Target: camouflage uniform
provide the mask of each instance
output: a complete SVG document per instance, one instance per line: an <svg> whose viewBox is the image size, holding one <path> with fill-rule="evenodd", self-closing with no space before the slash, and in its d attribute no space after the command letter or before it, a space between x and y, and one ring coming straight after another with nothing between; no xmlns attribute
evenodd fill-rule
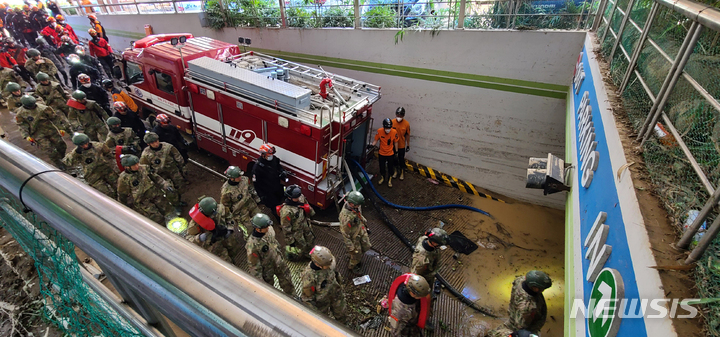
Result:
<svg viewBox="0 0 720 337"><path fill-rule="evenodd" d="M256 236L256 232L250 235L247 241L246 246L248 264L251 274L271 285L275 285L273 275L277 276L280 286L285 293L291 296L295 294L295 290L291 278L289 269L284 259L283 254L279 247L280 245L276 239L274 229L268 226L268 232L261 237Z"/></svg>
<svg viewBox="0 0 720 337"><path fill-rule="evenodd" d="M515 279L511 293L510 303L508 311L509 315L509 320L499 327L489 333L488 337L504 337L509 334L504 334L506 330L513 331L524 329L528 330L534 334L538 334L545 323L547 315L547 306L542 292L539 292L534 296L525 291L522 285L525 280L526 276L522 276Z"/></svg>
<svg viewBox="0 0 720 337"><path fill-rule="evenodd" d="M85 110L79 110L70 106L69 108L68 118L75 131L81 131L91 138L91 140L98 141L106 139L107 134L109 131L105 121L109 118L106 113L95 101L87 100L85 104Z"/></svg>
<svg viewBox="0 0 720 337"><path fill-rule="evenodd" d="M391 303L392 315L390 323L392 329L391 333L393 337L406 335L407 336L420 336L420 330L417 326L417 322L418 318L420 301L418 300L413 304L407 304L402 302L397 294ZM396 324L393 318L397 319Z"/></svg>
<svg viewBox="0 0 720 337"><path fill-rule="evenodd" d="M361 262L362 255L372 247L367 233L366 226L367 220L358 212L351 209L347 202L346 202L339 215L340 229L344 239L345 245L348 250L350 257L350 262L347 268L352 269Z"/></svg>
<svg viewBox="0 0 720 337"><path fill-rule="evenodd" d="M48 85L44 85L41 83L37 83L35 90L35 96L42 98L46 105L50 106L56 111L61 111L66 118L69 112L69 108L66 103L69 97L65 91L59 83L52 81Z"/></svg>
<svg viewBox="0 0 720 337"><path fill-rule="evenodd" d="M423 236L418 239L413 255L412 263L410 272L421 276L425 278L428 284L432 285L434 282L435 275L439 268L440 253L440 249L436 248L431 251L427 250L422 243L429 237Z"/></svg>
<svg viewBox="0 0 720 337"><path fill-rule="evenodd" d="M174 187L175 191L168 194L168 198L173 205L179 205L181 200L180 192L185 186L185 180L181 172L182 167L184 164L184 159L175 147L168 143L160 142L160 146L158 150L153 149L149 146L145 148L140 159L140 163L149 167L151 171L159 175L167 181L171 181Z"/></svg>
<svg viewBox="0 0 720 337"><path fill-rule="evenodd" d="M60 135L58 130L63 130L70 133L69 128L57 114L49 107L38 103L34 109L28 109L22 106L17 109L16 122L23 138L30 137L34 139L39 149L48 154L50 158L56 167L61 168L64 166L62 162L67 146Z"/></svg>
<svg viewBox="0 0 720 337"><path fill-rule="evenodd" d="M140 141L135 132L130 128L126 127L121 129L123 132L116 133L111 130L108 134L104 144L114 151L116 146L134 146L137 151L141 149L140 145Z"/></svg>
<svg viewBox="0 0 720 337"><path fill-rule="evenodd" d="M189 224L186 239L202 247L212 254L218 256L223 260L234 265L239 266L240 260L240 254L242 250L242 245L238 241L236 235L231 234L225 238L222 238L213 242L213 233L208 231L202 231L200 226L192 219ZM227 227L225 222L226 210L223 205L218 204L216 213L210 217L214 222L216 227Z"/></svg>
<svg viewBox="0 0 720 337"><path fill-rule="evenodd" d="M252 184L249 181L249 177L242 176L240 182L236 185L231 185L229 181L226 181L221 188L221 197L220 201L229 211L227 220L229 224L235 226L244 233L246 238L253 229L252 225L250 225L250 221L255 214L262 213L258 206L259 199ZM242 224L248 224L246 229Z"/></svg>
<svg viewBox="0 0 720 337"><path fill-rule="evenodd" d="M315 215L315 211L310 206L310 214L306 214L303 208L299 207L307 202L304 196L300 197L299 205L291 205L292 201L287 201L282 206L280 210L280 220L282 229L285 235L286 245L295 248L290 255L294 255L302 257L307 256L314 246L315 236L312 231L309 216Z"/></svg>
<svg viewBox="0 0 720 337"><path fill-rule="evenodd" d="M23 80L20 76L16 74L14 70L10 68L2 68L0 71L0 90L5 90L5 88L9 82L14 82L20 84L23 90L27 88L27 83L23 81ZM5 96L10 93L4 92Z"/></svg>
<svg viewBox="0 0 720 337"><path fill-rule="evenodd" d="M38 61L33 60L32 58L28 58L25 64L25 69L32 73L33 78L36 77L39 72L43 72L47 74L51 77L55 77L58 72L56 65L48 58L41 56ZM36 63L41 60L44 62Z"/></svg>
<svg viewBox="0 0 720 337"><path fill-rule="evenodd" d="M3 97L6 101L7 106L10 112L15 113L17 113L17 109L21 107L22 105L20 101L23 95L21 94L20 96L16 96L11 93L6 93L8 94Z"/></svg>
<svg viewBox="0 0 720 337"><path fill-rule="evenodd" d="M98 142L90 142L91 147L87 149L83 149L79 154L76 149L67 154L63 160L66 166L71 167L81 166L83 169L84 179L86 183L104 194L112 198L116 198L117 194L116 190L118 185L118 174L115 169L116 165L110 149L102 143Z"/></svg>
<svg viewBox="0 0 720 337"><path fill-rule="evenodd" d="M173 210L171 206L163 194L163 189L168 187L168 183L159 176L152 172L144 165L140 165L137 172L132 172L127 169L121 173L118 182L118 200L125 205L131 208L150 219L160 224L165 223L165 216Z"/></svg>
<svg viewBox="0 0 720 337"><path fill-rule="evenodd" d="M335 271L334 265L327 269L321 269L317 270L312 268L312 261L304 270L301 277L302 287L301 299L307 306L312 307L323 313L327 313L331 311L336 320L345 321L346 303L345 294L340 284L342 281L342 277L339 273Z"/></svg>

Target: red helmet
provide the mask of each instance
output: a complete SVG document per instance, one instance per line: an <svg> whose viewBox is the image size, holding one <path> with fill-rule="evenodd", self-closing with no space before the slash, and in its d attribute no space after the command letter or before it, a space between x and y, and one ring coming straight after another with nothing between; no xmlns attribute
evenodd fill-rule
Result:
<svg viewBox="0 0 720 337"><path fill-rule="evenodd" d="M64 17L61 15L59 14L54 18L58 20L56 21L64 21Z"/></svg>
<svg viewBox="0 0 720 337"><path fill-rule="evenodd" d="M91 77L85 74L79 74L77 78L80 83L83 84L90 83L91 81Z"/></svg>
<svg viewBox="0 0 720 337"><path fill-rule="evenodd" d="M120 101L112 103L115 110L119 110L123 111L127 109L127 107L125 103Z"/></svg>
<svg viewBox="0 0 720 337"><path fill-rule="evenodd" d="M170 118L165 114L160 114L156 116L156 121L157 121L162 125L168 125L170 122Z"/></svg>
<svg viewBox="0 0 720 337"><path fill-rule="evenodd" d="M93 14L86 16L92 21L96 21L97 19L98 18L94 15Z"/></svg>
<svg viewBox="0 0 720 337"><path fill-rule="evenodd" d="M64 28L62 26L58 25L55 28L56 32L60 33L59 34L64 32Z"/></svg>
<svg viewBox="0 0 720 337"><path fill-rule="evenodd" d="M56 19L52 17L48 17L46 21L50 23L56 22Z"/></svg>
<svg viewBox="0 0 720 337"><path fill-rule="evenodd" d="M268 143L261 145L261 146L259 150L261 154L274 154L276 151L275 147L271 144L269 143Z"/></svg>
<svg viewBox="0 0 720 337"><path fill-rule="evenodd" d="M90 28L89 30L88 28L88 34L92 36L96 36L97 35L97 31L94 29Z"/></svg>

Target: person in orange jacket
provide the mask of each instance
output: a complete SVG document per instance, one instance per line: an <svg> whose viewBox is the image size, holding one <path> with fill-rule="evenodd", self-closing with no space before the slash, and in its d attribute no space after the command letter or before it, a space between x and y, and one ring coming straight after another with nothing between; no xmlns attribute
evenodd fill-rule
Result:
<svg viewBox="0 0 720 337"><path fill-rule="evenodd" d="M62 26L67 34L75 44L78 44L79 40L73 28L67 23L62 15L57 15L54 20L57 20L58 25Z"/></svg>
<svg viewBox="0 0 720 337"><path fill-rule="evenodd" d="M88 15L88 19L90 20L91 29L92 28L103 38L107 41L109 41L106 30L105 29L97 19L98 18L94 15Z"/></svg>
<svg viewBox="0 0 720 337"><path fill-rule="evenodd" d="M111 93L113 102L123 102L129 110L137 114L138 107L132 98L128 95L126 91L116 88L113 83L112 79L104 79L102 82L104 88Z"/></svg>

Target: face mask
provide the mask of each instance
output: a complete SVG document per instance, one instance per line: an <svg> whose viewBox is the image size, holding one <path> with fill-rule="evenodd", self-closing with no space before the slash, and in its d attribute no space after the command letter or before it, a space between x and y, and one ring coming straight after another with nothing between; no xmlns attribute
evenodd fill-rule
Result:
<svg viewBox="0 0 720 337"><path fill-rule="evenodd" d="M397 122L401 122L403 119L402 117L396 117Z"/></svg>
<svg viewBox="0 0 720 337"><path fill-rule="evenodd" d="M82 86L87 88L91 87L91 83L85 83L87 84L82 84Z"/></svg>
<svg viewBox="0 0 720 337"><path fill-rule="evenodd" d="M268 161L272 161L274 157L273 155L268 155L267 158Z"/></svg>
<svg viewBox="0 0 720 337"><path fill-rule="evenodd" d="M391 130L392 129L384 129L385 133L388 134Z"/></svg>

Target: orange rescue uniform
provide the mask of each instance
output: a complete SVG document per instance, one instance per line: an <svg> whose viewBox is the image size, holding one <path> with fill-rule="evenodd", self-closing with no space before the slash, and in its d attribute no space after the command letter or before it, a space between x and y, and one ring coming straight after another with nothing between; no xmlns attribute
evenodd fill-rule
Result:
<svg viewBox="0 0 720 337"><path fill-rule="evenodd" d="M406 139L410 134L410 126L407 120L403 118L402 122L397 122L397 119L392 119L393 129L397 130L398 144L398 149L404 149L406 145Z"/></svg>
<svg viewBox="0 0 720 337"><path fill-rule="evenodd" d="M387 134L383 128L378 129L375 137L375 141L380 140L379 149L379 155L384 156L393 156L395 151L394 150L394 143L398 141L398 134L397 130L393 129Z"/></svg>

